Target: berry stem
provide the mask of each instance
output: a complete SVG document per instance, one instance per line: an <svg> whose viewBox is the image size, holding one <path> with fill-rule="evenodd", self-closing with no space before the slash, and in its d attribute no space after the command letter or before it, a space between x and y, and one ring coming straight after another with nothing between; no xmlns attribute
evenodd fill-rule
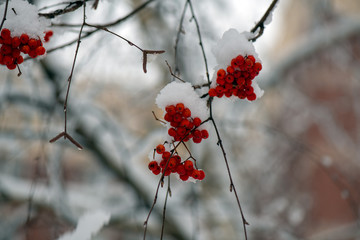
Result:
<svg viewBox="0 0 360 240"><path fill-rule="evenodd" d="M8 4L9 0L6 0L4 12L4 15L0 26L0 30L1 32L4 23L6 19L8 7Z"/></svg>
<svg viewBox="0 0 360 240"><path fill-rule="evenodd" d="M168 177L168 186L166 194L165 199L163 210L162 224L160 240L161 240L163 239L163 235L165 226L165 221L166 215L165 217L166 211L166 209L168 197L170 195L171 198L170 180L170 177Z"/></svg>

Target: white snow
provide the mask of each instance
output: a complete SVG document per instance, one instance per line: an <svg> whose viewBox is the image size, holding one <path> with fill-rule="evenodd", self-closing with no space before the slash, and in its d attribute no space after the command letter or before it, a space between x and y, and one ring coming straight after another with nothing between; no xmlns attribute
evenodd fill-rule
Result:
<svg viewBox="0 0 360 240"><path fill-rule="evenodd" d="M111 216L110 214L100 210L96 210L98 211L89 212L83 215L79 220L76 228L73 232L69 233L66 233L59 238L57 239L60 240L90 240L92 236L93 236L99 232L103 226L107 224L109 221Z"/></svg>
<svg viewBox="0 0 360 240"><path fill-rule="evenodd" d="M157 106L165 111L166 106L171 105L175 105L178 103L183 103L185 107L189 108L191 112L191 115L193 118L198 117L203 121L209 117L208 109L205 100L200 98L198 94L194 90L190 83L185 83L173 81L165 86L160 92L156 98L156 102Z"/></svg>
<svg viewBox="0 0 360 240"><path fill-rule="evenodd" d="M255 50L254 44L248 40L253 37L253 34L249 32L244 32L240 33L235 29L232 28L225 32L222 37L212 49L212 51L216 58L218 65L217 69L221 68L225 68L230 65L232 59L239 55L253 55L257 62L261 62Z"/></svg>
<svg viewBox="0 0 360 240"><path fill-rule="evenodd" d="M47 26L49 26L50 21L44 18L38 16L38 9L33 5L24 0L11 0L9 2L6 20L4 24L3 28L8 28L11 32L12 37L16 36L20 36L21 34L26 33L32 38L43 37L46 30ZM5 3L0 6L0 11L1 15L4 13Z"/></svg>

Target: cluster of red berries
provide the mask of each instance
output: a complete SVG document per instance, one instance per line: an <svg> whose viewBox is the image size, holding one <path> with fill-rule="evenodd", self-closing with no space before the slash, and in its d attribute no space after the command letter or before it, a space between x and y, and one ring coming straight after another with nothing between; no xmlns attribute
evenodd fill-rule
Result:
<svg viewBox="0 0 360 240"><path fill-rule="evenodd" d="M20 53L28 54L31 58L35 58L38 56L44 55L46 51L40 38L37 39L28 37L28 34L24 33L19 36L11 36L11 32L8 28L1 29L0 38L0 65L6 65L8 69L12 70L16 68L16 65L21 64L24 60ZM53 34L52 30L45 33L45 37L44 39L46 43L50 38Z"/></svg>
<svg viewBox="0 0 360 240"><path fill-rule="evenodd" d="M177 173L182 181L187 181L191 177L196 180L202 180L205 178L205 174L203 170L196 169L192 161L188 159L183 162L180 156L176 154L172 154L168 151L166 151L164 144L159 144L156 148L156 153L162 155L160 162L154 160L149 163L148 168L157 176L161 171L166 177L172 173Z"/></svg>
<svg viewBox="0 0 360 240"><path fill-rule="evenodd" d="M262 68L261 62L256 62L254 55L249 55L245 56L239 55L231 60L231 64L226 70L222 69L218 70L217 75L216 83L216 87L209 89L209 96L214 97L218 97L220 98L224 96L228 97L235 96L241 99L247 98L250 102L256 99L256 95L252 86L252 80L258 75Z"/></svg>
<svg viewBox="0 0 360 240"><path fill-rule="evenodd" d="M200 143L204 139L209 137L208 131L204 129L202 130L198 130L197 127L199 127L202 122L200 118L196 117L192 118L190 109L185 107L183 103L178 103L175 105L170 105L165 108L166 113L164 117L165 120L170 123L171 127L168 131L168 134L173 137L174 141L182 141L186 142L191 139L192 139L194 143Z"/></svg>

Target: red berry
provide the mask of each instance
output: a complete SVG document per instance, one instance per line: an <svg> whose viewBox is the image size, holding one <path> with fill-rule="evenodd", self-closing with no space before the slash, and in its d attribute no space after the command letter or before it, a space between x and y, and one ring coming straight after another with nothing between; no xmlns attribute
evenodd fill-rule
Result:
<svg viewBox="0 0 360 240"><path fill-rule="evenodd" d="M20 40L22 44L27 44L29 40L29 36L27 34L23 34L20 36Z"/></svg>
<svg viewBox="0 0 360 240"><path fill-rule="evenodd" d="M236 58L236 62L237 64L235 65L239 66L243 65L245 60L244 61L244 57L242 55L238 55Z"/></svg>
<svg viewBox="0 0 360 240"><path fill-rule="evenodd" d="M176 171L179 175L185 175L186 173L186 172L185 168L183 164L181 164L177 166Z"/></svg>
<svg viewBox="0 0 360 240"><path fill-rule="evenodd" d="M185 174L184 175L180 175L180 179L183 181L184 181L188 180L189 176Z"/></svg>
<svg viewBox="0 0 360 240"><path fill-rule="evenodd" d="M28 44L31 49L36 49L34 48L38 47L38 41L35 39L31 38L30 40L29 38Z"/></svg>
<svg viewBox="0 0 360 240"><path fill-rule="evenodd" d="M10 64L8 64L7 67L9 70L12 70L16 68L16 64L12 63Z"/></svg>
<svg viewBox="0 0 360 240"><path fill-rule="evenodd" d="M217 77L220 78L224 78L226 74L225 70L223 69L219 69L217 72Z"/></svg>
<svg viewBox="0 0 360 240"><path fill-rule="evenodd" d="M228 66L227 68L227 72L230 74L233 74L235 70L232 66Z"/></svg>
<svg viewBox="0 0 360 240"><path fill-rule="evenodd" d="M28 54L31 58L36 58L37 56L36 50L35 49L31 49Z"/></svg>
<svg viewBox="0 0 360 240"><path fill-rule="evenodd" d="M46 51L44 47L40 46L36 48L36 54L39 55L44 55Z"/></svg>
<svg viewBox="0 0 360 240"><path fill-rule="evenodd" d="M18 37L14 37L12 40L12 46L13 48L17 48L21 43L20 38Z"/></svg>
<svg viewBox="0 0 360 240"><path fill-rule="evenodd" d="M177 136L178 134L181 138L182 137L186 134L187 130L186 129L182 127L178 127L177 132Z"/></svg>
<svg viewBox="0 0 360 240"><path fill-rule="evenodd" d="M46 32L45 31L45 36L51 37L52 35L53 37L53 32L54 31L50 30Z"/></svg>
<svg viewBox="0 0 360 240"><path fill-rule="evenodd" d="M152 171L154 175L158 175L161 171L161 168L158 166L156 169L152 170Z"/></svg>
<svg viewBox="0 0 360 240"><path fill-rule="evenodd" d="M207 139L209 136L209 134L207 130L206 129L202 129L204 130L201 130L201 136L203 139Z"/></svg>
<svg viewBox="0 0 360 240"><path fill-rule="evenodd" d="M9 56L7 56L7 55L3 57L3 61L4 65L8 65L13 64L13 58Z"/></svg>
<svg viewBox="0 0 360 240"><path fill-rule="evenodd" d="M193 170L192 174L192 178L197 179L199 179L200 175L200 171L196 169L194 170Z"/></svg>
<svg viewBox="0 0 360 240"><path fill-rule="evenodd" d="M170 105L166 107L165 110L165 111L171 115L174 115L176 113L176 109L174 105Z"/></svg>
<svg viewBox="0 0 360 240"><path fill-rule="evenodd" d="M170 122L174 121L173 120L173 116L168 113L166 113L164 117L164 120Z"/></svg>
<svg viewBox="0 0 360 240"><path fill-rule="evenodd" d="M152 171L158 167L158 163L155 161L151 161L148 166L149 170L151 170Z"/></svg>
<svg viewBox="0 0 360 240"><path fill-rule="evenodd" d="M178 113L176 113L173 118L174 123L175 122L179 122L178 123L182 121L182 115Z"/></svg>
<svg viewBox="0 0 360 240"><path fill-rule="evenodd" d="M186 118L190 117L191 115L191 110L189 108L185 108L182 113L183 117Z"/></svg>
<svg viewBox="0 0 360 240"><path fill-rule="evenodd" d="M212 88L208 90L210 91L208 92L210 97L215 97L216 96L216 92L215 89Z"/></svg>
<svg viewBox="0 0 360 240"><path fill-rule="evenodd" d="M196 116L193 120L193 123L195 127L196 127L200 126L201 122L201 119L197 117Z"/></svg>
<svg viewBox="0 0 360 240"><path fill-rule="evenodd" d="M7 55L11 54L12 50L12 48L8 45L2 45L0 49L1 54L6 55Z"/></svg>
<svg viewBox="0 0 360 240"><path fill-rule="evenodd" d="M165 152L165 148L163 144L159 144L156 148L156 152L159 154L161 154Z"/></svg>
<svg viewBox="0 0 360 240"><path fill-rule="evenodd" d="M228 83L232 83L234 80L234 76L230 74L227 74L225 78L225 81Z"/></svg>
<svg viewBox="0 0 360 240"><path fill-rule="evenodd" d="M247 95L247 99L250 101L254 101L256 98L256 94L254 93L250 93L252 94Z"/></svg>
<svg viewBox="0 0 360 240"><path fill-rule="evenodd" d="M254 63L253 61L248 58L245 60L245 64L248 69L252 67Z"/></svg>
<svg viewBox="0 0 360 240"><path fill-rule="evenodd" d="M205 178L205 174L203 170L199 170L199 175L198 180L203 180Z"/></svg>
<svg viewBox="0 0 360 240"><path fill-rule="evenodd" d="M233 68L237 68L238 66L236 60L236 58L233 58L231 61L231 65Z"/></svg>
<svg viewBox="0 0 360 240"><path fill-rule="evenodd" d="M171 153L167 151L166 151L162 154L162 158L166 160L171 156Z"/></svg>
<svg viewBox="0 0 360 240"><path fill-rule="evenodd" d="M221 85L225 84L225 77L221 78L217 78L216 83L217 81L217 84Z"/></svg>
<svg viewBox="0 0 360 240"><path fill-rule="evenodd" d="M216 88L215 89L217 94L222 94L224 92L224 88L220 86L216 86Z"/></svg>
<svg viewBox="0 0 360 240"><path fill-rule="evenodd" d="M170 170L174 169L177 165L176 159L173 157L171 158L170 159L168 165L168 166Z"/></svg>
<svg viewBox="0 0 360 240"><path fill-rule="evenodd" d="M19 64L23 63L24 60L22 56L21 55L16 58L16 63Z"/></svg>
<svg viewBox="0 0 360 240"><path fill-rule="evenodd" d="M185 160L187 161L184 161L184 167L186 171L191 171L193 168L193 162L189 160Z"/></svg>
<svg viewBox="0 0 360 240"><path fill-rule="evenodd" d="M192 138L194 143L199 143L203 140L202 139L201 137L195 137L195 136Z"/></svg>
<svg viewBox="0 0 360 240"><path fill-rule="evenodd" d="M260 62L256 62L254 65L254 70L258 72L260 72L262 68L262 64Z"/></svg>
<svg viewBox="0 0 360 240"><path fill-rule="evenodd" d="M251 61L254 65L255 61L256 61L254 56L253 55L249 55L248 54L247 59L251 60Z"/></svg>
<svg viewBox="0 0 360 240"><path fill-rule="evenodd" d="M184 104L183 103L180 103L176 104L176 111L180 113L182 113L185 108Z"/></svg>
<svg viewBox="0 0 360 240"><path fill-rule="evenodd" d="M175 129L174 128L170 128L168 131L169 136L175 137L177 133Z"/></svg>
<svg viewBox="0 0 360 240"><path fill-rule="evenodd" d="M1 36L4 40L5 39L11 38L11 33L9 29L5 28L3 28L1 32Z"/></svg>
<svg viewBox="0 0 360 240"><path fill-rule="evenodd" d="M13 48L12 50L12 54L11 54L13 58L16 58L20 56L20 50L17 48Z"/></svg>
<svg viewBox="0 0 360 240"><path fill-rule="evenodd" d="M240 77L240 79L239 77L236 81L239 87L240 86L241 86L245 84L245 78Z"/></svg>
<svg viewBox="0 0 360 240"><path fill-rule="evenodd" d="M20 51L24 53L24 54L28 54L30 51L30 47L27 45L23 45L20 49Z"/></svg>
<svg viewBox="0 0 360 240"><path fill-rule="evenodd" d="M180 124L179 126L183 127L187 129L189 129L190 123L190 121L186 119L183 119Z"/></svg>
<svg viewBox="0 0 360 240"><path fill-rule="evenodd" d="M254 91L253 87L251 86L247 86L245 89L245 93L248 95L252 94Z"/></svg>

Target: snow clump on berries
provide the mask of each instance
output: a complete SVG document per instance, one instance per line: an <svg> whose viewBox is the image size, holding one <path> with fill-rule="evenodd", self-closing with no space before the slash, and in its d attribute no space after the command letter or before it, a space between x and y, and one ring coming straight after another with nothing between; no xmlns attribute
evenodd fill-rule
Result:
<svg viewBox="0 0 360 240"><path fill-rule="evenodd" d="M46 30L47 26L50 26L50 21L42 17L38 17L38 9L33 5L24 0L11 0L9 2L7 14L5 24L4 22L4 27L8 28L11 32L13 36L19 36L24 33L28 34L30 38L36 38L43 35ZM0 12L3 13L5 6L4 2L0 7Z"/></svg>
<svg viewBox="0 0 360 240"><path fill-rule="evenodd" d="M175 105L178 103L182 103L191 110L191 116L200 118L203 121L207 119L209 115L207 106L205 100L200 98L193 88L190 83L182 83L174 81L165 86L158 95L156 99L156 103L158 107L165 111L165 108L170 105ZM201 125L201 129L204 129L204 125L205 124Z"/></svg>

